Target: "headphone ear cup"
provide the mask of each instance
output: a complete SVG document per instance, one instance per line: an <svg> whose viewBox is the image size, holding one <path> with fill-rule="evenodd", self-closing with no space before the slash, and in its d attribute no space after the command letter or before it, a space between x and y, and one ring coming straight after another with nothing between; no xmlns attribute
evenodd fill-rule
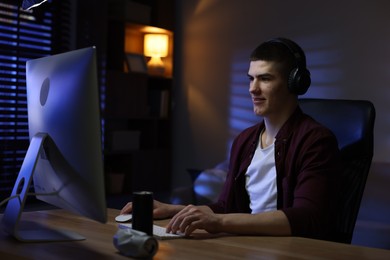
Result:
<svg viewBox="0 0 390 260"><path fill-rule="evenodd" d="M299 68L297 67L292 70L289 75L288 84L288 88L290 92L295 94L298 95L302 95L306 93L311 83L310 72L305 68Z"/></svg>
<svg viewBox="0 0 390 260"><path fill-rule="evenodd" d="M298 88L297 86L296 79L296 75L298 71L298 68L294 68L290 73L288 79L288 89L291 93L296 94Z"/></svg>
<svg viewBox="0 0 390 260"><path fill-rule="evenodd" d="M293 68L288 77L288 88L291 93L298 95L302 95L306 93L311 83L310 73L306 66L306 58L304 53L302 49L294 42L288 39L284 38L275 38L267 42L274 43L283 45L294 57L296 64L294 70Z"/></svg>

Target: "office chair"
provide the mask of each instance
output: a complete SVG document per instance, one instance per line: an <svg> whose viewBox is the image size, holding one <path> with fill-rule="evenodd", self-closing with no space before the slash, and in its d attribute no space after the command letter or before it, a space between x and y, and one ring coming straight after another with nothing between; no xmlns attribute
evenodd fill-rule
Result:
<svg viewBox="0 0 390 260"><path fill-rule="evenodd" d="M341 204L339 208L337 219L337 232L336 242L351 243L352 238L363 194L373 155L373 133L375 117L375 109L372 103L368 101L358 100L313 99L300 99L299 104L303 111L330 129L337 137L344 167L341 177L341 184L342 190L340 200Z"/></svg>

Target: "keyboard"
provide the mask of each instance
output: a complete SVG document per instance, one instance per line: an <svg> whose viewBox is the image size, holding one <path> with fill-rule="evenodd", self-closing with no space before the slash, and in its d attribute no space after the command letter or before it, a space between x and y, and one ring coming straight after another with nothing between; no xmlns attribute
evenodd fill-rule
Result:
<svg viewBox="0 0 390 260"><path fill-rule="evenodd" d="M166 233L166 229L167 228L156 225L153 225L153 236L157 238L158 239L164 240L165 239L171 239L184 237L184 234L180 233L173 234L171 233Z"/></svg>
<svg viewBox="0 0 390 260"><path fill-rule="evenodd" d="M167 228L156 225L153 225L153 235L156 239L163 240L170 239L183 238L184 236L184 234L180 233L174 234L170 233L166 233L166 229ZM130 224L126 224L123 223L119 224L119 227L123 228L132 228L132 225Z"/></svg>

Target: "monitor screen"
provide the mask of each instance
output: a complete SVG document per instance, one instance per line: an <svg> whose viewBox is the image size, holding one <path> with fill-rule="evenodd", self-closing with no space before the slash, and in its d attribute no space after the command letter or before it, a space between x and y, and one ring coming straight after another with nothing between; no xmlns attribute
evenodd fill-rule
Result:
<svg viewBox="0 0 390 260"><path fill-rule="evenodd" d="M104 182L99 95L97 80L96 50L94 46L47 57L27 61L26 67L28 120L30 140L29 147L5 211L2 223L4 228L18 239L22 241L29 241L78 240L84 238L77 234L72 234L68 231L54 230L44 227L40 227L32 231L31 227L23 231L19 223L30 185L34 184L34 194L37 198L60 208L65 209L100 222L105 223L107 218Z"/></svg>

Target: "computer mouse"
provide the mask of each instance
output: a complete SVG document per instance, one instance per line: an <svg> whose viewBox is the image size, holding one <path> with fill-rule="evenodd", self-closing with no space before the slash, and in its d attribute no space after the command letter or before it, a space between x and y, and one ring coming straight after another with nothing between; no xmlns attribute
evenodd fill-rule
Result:
<svg viewBox="0 0 390 260"><path fill-rule="evenodd" d="M124 223L125 222L130 222L132 219L132 214L122 214L115 217L115 219L116 222Z"/></svg>

